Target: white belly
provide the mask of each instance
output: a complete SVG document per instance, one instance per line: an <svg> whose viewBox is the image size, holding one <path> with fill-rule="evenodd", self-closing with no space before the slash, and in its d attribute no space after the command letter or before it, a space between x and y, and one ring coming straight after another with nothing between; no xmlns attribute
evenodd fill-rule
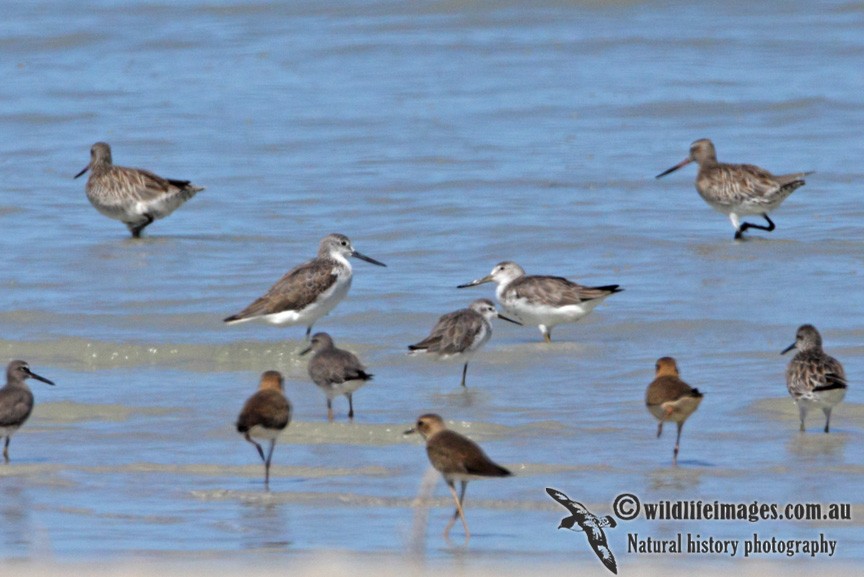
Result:
<svg viewBox="0 0 864 577"><path fill-rule="evenodd" d="M346 296L351 285L351 275L338 276L336 282L332 285L314 301L302 309L293 309L271 314L264 317L267 322L278 325L311 325L334 309Z"/></svg>

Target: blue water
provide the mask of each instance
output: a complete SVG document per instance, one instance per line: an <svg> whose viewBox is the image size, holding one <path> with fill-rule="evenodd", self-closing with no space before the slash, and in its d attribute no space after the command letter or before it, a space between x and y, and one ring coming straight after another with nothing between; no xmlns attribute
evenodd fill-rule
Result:
<svg viewBox="0 0 864 577"><path fill-rule="evenodd" d="M281 5L253 2L80 3L58 0L9 4L0 23L0 175L0 350L5 361L22 357L57 387L33 383L38 407L10 444L12 463L0 468L0 557L74 559L181 554L233 557L264 550L278 561L327 550L398 555L409 545L426 558L530 563L542 557L604 572L581 537L554 531L565 512L542 489L552 485L606 515L616 494L629 491L645 499L853 503L853 521L840 523L624 522L608 537L622 567L637 568L648 559L626 552L626 531L660 536L685 530L740 540L753 534L803 540L822 531L838 541L837 559L861 562L864 416L859 376L864 372L861 227L864 9L852 2L537 2L527 6L490 2L324 2ZM386 270L356 260L350 297L316 326L363 358L376 380L355 395L356 423L346 424L344 401L335 402L339 423L327 424L324 398L306 376L302 327L224 326L220 319L243 308L294 265L314 256L319 239L332 231L347 234L358 250L388 264ZM496 324L491 341L470 365L468 392L459 389L459 367L405 356L405 346L424 337L440 315L493 292L490 285L460 292L455 286L485 275L504 259L517 261L530 273L564 275L586 284L620 284L625 287L579 324L559 326L546 346L535 328ZM426 458L420 442L400 436L419 414L438 411L517 476L470 484L466 511L473 535L464 558L439 536L452 507L440 483L422 538L410 537ZM652 177L685 157L692 140L711 137L722 161L754 163L776 172L817 171L773 215L778 229L735 244L727 218L704 204L693 188L693 166L658 181ZM75 175L88 162L92 142L109 141L116 164L141 167L208 187L173 215L150 226L141 242L91 208ZM845 364L851 386L825 437L817 414L799 436L796 410L785 392L783 350L806 321L821 329L827 351ZM270 494L264 493L255 451L232 430L235 417L267 368L283 371L296 418L277 446ZM707 396L684 430L680 468L670 468L674 426L659 441L642 399L657 357L675 355L685 379ZM685 557L706 567L728 562L720 556ZM807 567L807 558L773 558Z"/></svg>

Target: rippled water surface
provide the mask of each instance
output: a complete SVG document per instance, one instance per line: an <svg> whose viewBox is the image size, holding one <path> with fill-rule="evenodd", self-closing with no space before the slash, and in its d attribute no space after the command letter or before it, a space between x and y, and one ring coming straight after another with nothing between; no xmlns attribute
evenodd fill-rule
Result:
<svg viewBox="0 0 864 577"><path fill-rule="evenodd" d="M460 563L557 561L605 574L582 536L554 530L565 511L548 498L543 487L556 487L604 515L619 492L650 500L853 503L852 522L623 522L607 535L623 570L649 561L625 549L628 532L662 537L686 530L722 538L810 539L822 533L838 542L838 560L864 561L864 403L864 303L861 299L864 9L852 2L475 2L170 2L80 3L40 0L7 4L0 26L0 172L0 350L3 363L20 357L58 386L32 382L37 408L10 444L11 463L0 468L0 558L15 559L189 555L229 557L265 551L274 562L323 551L400 555L406 548L428 558ZM355 395L356 422L346 422L344 400L336 400L338 421L328 425L324 397L306 376L302 327L225 326L220 319L241 309L294 265L313 256L321 236L340 231L387 269L357 261L349 298L316 326L362 357L376 379ZM492 285L457 291L504 259L517 261L530 273L563 275L587 284L620 283L624 288L579 324L559 326L546 346L535 328L496 323L492 340L470 365L468 391L459 389L459 367L406 356L406 345L422 339L440 315L493 292ZM778 230L733 243L730 223L697 197L692 166L658 181L653 176L685 157L692 139L713 138L721 160L759 164L775 172L816 171L773 215ZM97 140L111 142L116 164L142 167L208 187L168 219L153 224L140 242L88 205L78 173ZM451 512L450 496L428 471L422 444L401 432L425 411L439 412L517 476L471 483L466 503L473 540L448 544L440 534ZM783 350L804 321L821 328L827 351L845 363L851 387L826 436L816 413L803 436L785 387ZM270 493L263 491L258 455L232 428L241 406L267 368L283 371L295 419L276 447ZM656 358L675 355L685 379L707 396L684 430L679 468L670 467L674 426L660 440L642 401ZM729 563L722 555L685 558L708 566ZM431 505L415 507L416 496L432 491Z"/></svg>

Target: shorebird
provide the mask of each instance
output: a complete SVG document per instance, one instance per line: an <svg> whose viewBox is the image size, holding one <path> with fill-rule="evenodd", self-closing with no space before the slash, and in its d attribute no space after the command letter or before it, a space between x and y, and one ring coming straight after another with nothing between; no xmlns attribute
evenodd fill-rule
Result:
<svg viewBox="0 0 864 577"><path fill-rule="evenodd" d="M581 503L571 500L568 496L553 488L546 488L546 492L555 500L571 512L570 516L562 519L557 529L565 528L575 532L580 531L584 532L592 549L601 561L613 574L617 574L617 564L614 556L609 548L603 527L614 528L618 523L609 515L600 518L593 514ZM574 529L577 524L580 529Z"/></svg>
<svg viewBox="0 0 864 577"><path fill-rule="evenodd" d="M129 229L133 238L140 238L142 230L155 220L166 217L204 188L195 185L186 180L166 179L146 170L113 165L110 145L104 142L97 142L90 148L91 159L89 164L73 178L77 178L91 170L85 189L89 201L99 212L108 217L123 222Z"/></svg>
<svg viewBox="0 0 864 577"><path fill-rule="evenodd" d="M794 191L805 184L804 177L813 171L781 175L775 175L757 166L746 164L730 164L718 162L714 145L709 139L699 139L691 144L689 156L678 164L657 175L658 179L694 161L699 165L696 181L696 188L699 194L712 208L727 215L736 231L733 238L741 239L744 232L751 228L773 232L775 225L767 213L778 207ZM768 222L767 226L746 222L740 223L739 216L760 215Z"/></svg>
<svg viewBox="0 0 864 577"><path fill-rule="evenodd" d="M265 466L265 486L269 486L269 477L271 461L276 441L279 435L290 423L292 412L291 404L284 394L284 386L282 374L277 371L270 370L263 373L260 380L259 390L246 401L239 415L236 423L237 431L242 434L246 440L255 446ZM269 440L269 448L266 456L261 446L254 438Z"/></svg>
<svg viewBox="0 0 864 577"><path fill-rule="evenodd" d="M497 264L489 275L457 287L462 289L493 281L497 283L496 296L506 312L525 324L534 324L538 326L546 342L551 342L551 331L557 324L575 322L588 314L609 295L622 291L618 284L592 287L583 286L562 277L553 276L529 275L516 263L509 261L504 261Z"/></svg>
<svg viewBox="0 0 864 577"><path fill-rule="evenodd" d="M820 408L826 416L824 432L829 433L832 408L844 399L848 387L844 370L840 362L823 351L821 335L813 325L805 324L798 328L795 342L780 353L783 354L797 348L797 353L789 363L786 373L787 389L799 407L800 423L800 431L804 432L806 414L810 408Z"/></svg>
<svg viewBox="0 0 864 577"><path fill-rule="evenodd" d="M439 360L452 360L464 361L461 384L465 388L468 364L474 354L490 339L492 330L491 319L496 317L506 321L522 325L517 321L500 315L491 301L487 299L477 299L471 303L469 307L441 316L429 335L423 340L408 347L412 353L417 351L436 355Z"/></svg>
<svg viewBox="0 0 864 577"><path fill-rule="evenodd" d="M356 251L347 237L341 234L330 234L320 241L317 257L290 270L265 293L240 312L223 319L227 324L234 324L259 318L276 325L292 325L303 324L307 325L306 336L308 340L314 323L327 314L345 297L352 283L352 267L347 257L354 257L382 267L386 265Z"/></svg>
<svg viewBox="0 0 864 577"><path fill-rule="evenodd" d="M655 378L648 387L646 393L646 405L648 410L658 421L657 438L661 436L664 421L674 421L677 426L677 435L673 455L673 465L677 465L677 459L683 425L689 416L697 409L703 398L703 394L680 379L676 361L670 357L662 357L655 362L656 374Z"/></svg>
<svg viewBox="0 0 864 577"><path fill-rule="evenodd" d="M469 480L487 477L505 477L513 475L510 471L492 461L477 444L462 435L447 428L442 418L436 414L424 414L417 419L416 426L404 432L405 435L418 433L425 439L427 454L432 466L441 473L455 501L456 509L444 532L445 538L449 538L449 533L457 518L461 518L465 532L466 541L471 537L464 514L463 505L466 488ZM460 492L457 496L454 482L460 480Z"/></svg>
<svg viewBox="0 0 864 577"><path fill-rule="evenodd" d="M53 382L32 372L27 362L20 360L13 360L7 367L6 384L0 391L0 437L5 437L3 455L5 462L9 462L8 450L11 437L28 419L34 406L34 397L25 379L32 378L54 386Z"/></svg>
<svg viewBox="0 0 864 577"><path fill-rule="evenodd" d="M345 395L349 403L348 419L353 419L354 415L352 394L374 376L366 372L366 368L353 353L336 347L330 335L322 331L313 335L309 346L299 353L302 356L314 350L314 354L308 363L308 372L313 382L325 392L327 400L328 421L334 421L332 401L337 395Z"/></svg>

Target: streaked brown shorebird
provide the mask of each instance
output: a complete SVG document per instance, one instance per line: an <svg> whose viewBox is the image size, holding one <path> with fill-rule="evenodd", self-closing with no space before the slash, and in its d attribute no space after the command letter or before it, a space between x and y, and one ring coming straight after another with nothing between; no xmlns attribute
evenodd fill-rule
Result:
<svg viewBox="0 0 864 577"><path fill-rule="evenodd" d="M330 234L320 241L317 257L290 270L265 293L240 312L223 319L227 324L235 324L259 318L276 325L307 325L306 335L308 339L315 321L328 314L346 295L352 283L352 267L347 257L354 257L382 267L387 266L356 251L348 238L341 234Z"/></svg>
<svg viewBox="0 0 864 577"><path fill-rule="evenodd" d="M658 421L657 438L661 436L664 421L674 421L677 426L677 433L673 456L673 465L677 465L681 434L684 423L689 417L697 409L703 398L703 394L697 389L691 387L680 378L676 360L670 357L662 357L655 362L656 374L655 378L648 387L646 393L646 405L648 410Z"/></svg>
<svg viewBox="0 0 864 577"><path fill-rule="evenodd" d="M464 363L462 374L461 386L465 387L468 364L474 354L490 339L492 331L491 320L496 317L516 324L522 324L498 313L492 301L485 299L477 299L470 304L468 308L458 310L441 316L429 335L421 341L408 347L410 351L430 354L441 360L456 360Z"/></svg>
<svg viewBox="0 0 864 577"><path fill-rule="evenodd" d="M510 471L492 461L476 443L460 434L447 428L442 418L436 414L424 414L418 418L415 427L405 431L405 435L418 433L425 439L427 454L432 466L441 473L455 501L456 509L444 532L445 538L449 538L449 533L457 518L461 518L465 532L466 541L471 538L463 509L465 492L469 480L490 477L505 477L513 475ZM458 479L461 485L459 495L456 491L455 483Z"/></svg>
<svg viewBox="0 0 864 577"><path fill-rule="evenodd" d="M660 178L692 162L696 162L699 166L696 181L696 188L699 194L712 208L727 215L736 231L734 238L741 239L744 232L751 228L773 232L776 226L767 214L778 207L794 191L805 184L804 177L813 171L781 175L775 175L757 166L746 164L730 164L718 162L714 145L709 139L699 139L691 144L689 156L678 164L657 175L656 178ZM740 216L760 215L768 222L767 226L746 222L740 223Z"/></svg>
<svg viewBox="0 0 864 577"><path fill-rule="evenodd" d="M824 432L829 433L832 408L844 399L848 388L844 369L840 362L823 351L821 335L813 325L805 324L798 328L795 342L780 353L783 354L795 349L799 350L789 363L786 373L787 389L799 408L800 424L800 432L805 431L805 419L810 408L820 408L826 416Z"/></svg>
<svg viewBox="0 0 864 577"><path fill-rule="evenodd" d="M366 372L366 368L354 354L348 351L337 348L329 334L322 332L313 335L309 347L300 352L300 356L315 351L308 365L308 372L313 382L324 391L327 401L328 421L334 421L332 402L336 396L343 395L347 397L349 404L348 418L352 420L354 416L353 403L353 393L367 382L372 379L373 375Z"/></svg>
<svg viewBox="0 0 864 577"><path fill-rule="evenodd" d="M259 390L246 401L238 417L236 424L237 431L242 434L247 441L255 446L265 466L265 485L269 487L269 481L271 461L276 441L281 432L289 425L292 414L292 407L290 402L284 394L284 384L282 375L277 371L270 370L263 373L260 380ZM269 447L266 456L261 446L255 439L269 440Z"/></svg>
<svg viewBox="0 0 864 577"><path fill-rule="evenodd" d="M142 230L156 220L166 217L204 188L195 185L186 180L166 179L146 170L112 165L111 147L105 142L96 142L91 148L91 159L89 164L74 177L78 178L90 169L91 173L86 184L86 194L91 203L99 212L108 217L123 222L128 228L134 238L140 238Z"/></svg>
<svg viewBox="0 0 864 577"><path fill-rule="evenodd" d="M28 419L34 406L34 397L26 382L29 377L54 386L53 382L32 372L27 362L20 360L14 360L7 365L6 384L0 391L0 437L5 437L3 454L5 462L9 462L8 450L11 437Z"/></svg>
<svg viewBox="0 0 864 577"><path fill-rule="evenodd" d="M551 342L551 331L558 324L576 322L588 314L607 297L623 290L617 284L591 287L582 286L565 278L556 276L526 275L522 267L511 261L504 261L497 264L489 275L457 287L462 289L493 281L497 283L496 296L507 313L525 324L532 324L538 326L546 342Z"/></svg>

